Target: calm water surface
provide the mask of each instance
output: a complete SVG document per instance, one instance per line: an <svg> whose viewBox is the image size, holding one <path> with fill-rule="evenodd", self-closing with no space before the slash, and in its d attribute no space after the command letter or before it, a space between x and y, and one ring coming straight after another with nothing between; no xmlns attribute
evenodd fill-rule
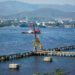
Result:
<svg viewBox="0 0 75 75"><path fill-rule="evenodd" d="M31 75L36 72L44 73L45 72L53 72L56 68L60 68L65 70L66 73L68 73L68 75L75 75L75 58L67 57L53 57L53 61L54 62L50 63L43 62L43 57L28 57L30 58L25 58L17 60L10 61L8 62L0 63L0 75ZM22 31L28 30L27 28L13 27L2 27L4 28L0 28L0 55L8 54L13 53L28 51L31 51L33 49L33 45L34 35L30 34L21 34ZM56 47L58 47L68 45L73 45L71 44L75 45L75 29L73 28L66 29L60 28L61 29L57 28L43 28L42 30L41 28L42 34L40 35L40 39L45 49ZM10 64L11 63L17 63L21 65L20 70L15 71L11 70L8 69L8 64Z"/></svg>

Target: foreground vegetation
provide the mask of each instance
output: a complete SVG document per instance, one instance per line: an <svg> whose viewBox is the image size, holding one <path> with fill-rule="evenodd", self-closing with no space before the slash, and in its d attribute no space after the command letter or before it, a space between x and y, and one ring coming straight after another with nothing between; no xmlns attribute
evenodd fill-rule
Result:
<svg viewBox="0 0 75 75"><path fill-rule="evenodd" d="M35 73L32 75L66 75L62 69L56 69L55 72L51 73L42 73L44 74L40 73Z"/></svg>

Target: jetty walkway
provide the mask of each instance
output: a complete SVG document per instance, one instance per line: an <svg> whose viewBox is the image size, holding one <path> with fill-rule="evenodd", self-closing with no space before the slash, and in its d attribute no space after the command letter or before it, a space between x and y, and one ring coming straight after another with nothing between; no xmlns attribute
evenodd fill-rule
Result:
<svg viewBox="0 0 75 75"><path fill-rule="evenodd" d="M70 52L58 51L39 51L34 54L36 55L43 56L41 55L45 56L43 55L52 56L60 56L71 57L75 57L75 52Z"/></svg>
<svg viewBox="0 0 75 75"><path fill-rule="evenodd" d="M67 46L54 48L50 49L52 48L48 49L50 51L52 50L55 51L53 50L58 51L64 51L71 50L75 49L75 45L69 45L71 46Z"/></svg>
<svg viewBox="0 0 75 75"><path fill-rule="evenodd" d="M46 56L44 55L49 56L62 56L71 57L75 57L75 52L73 51L71 52L67 50L71 50L75 49L75 45L70 45L72 46L67 46L63 47L55 48L45 50L33 51L20 53L11 54L5 55L1 55L0 58L0 62L3 62L11 60L18 59L26 57L35 56Z"/></svg>

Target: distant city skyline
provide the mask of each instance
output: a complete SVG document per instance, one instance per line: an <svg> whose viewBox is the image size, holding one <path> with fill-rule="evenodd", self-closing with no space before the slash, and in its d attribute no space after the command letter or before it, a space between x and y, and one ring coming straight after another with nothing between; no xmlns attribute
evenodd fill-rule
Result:
<svg viewBox="0 0 75 75"><path fill-rule="evenodd" d="M68 4L75 5L75 0L0 0L0 2L7 1L19 1L27 3L36 4Z"/></svg>

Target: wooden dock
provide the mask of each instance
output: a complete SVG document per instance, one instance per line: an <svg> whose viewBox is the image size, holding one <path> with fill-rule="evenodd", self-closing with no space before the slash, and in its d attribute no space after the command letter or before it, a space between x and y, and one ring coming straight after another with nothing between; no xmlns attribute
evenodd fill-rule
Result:
<svg viewBox="0 0 75 75"><path fill-rule="evenodd" d="M72 50L75 49L75 45L71 45L73 46L67 46L63 47L55 48L44 50L40 50L35 52L33 51L20 53L13 54L3 55L0 56L0 62L3 62L11 60L18 59L31 56L43 56L41 55L45 56L43 55L52 56L62 56L71 57L75 57L75 52L71 51L73 52L69 52L68 50Z"/></svg>

